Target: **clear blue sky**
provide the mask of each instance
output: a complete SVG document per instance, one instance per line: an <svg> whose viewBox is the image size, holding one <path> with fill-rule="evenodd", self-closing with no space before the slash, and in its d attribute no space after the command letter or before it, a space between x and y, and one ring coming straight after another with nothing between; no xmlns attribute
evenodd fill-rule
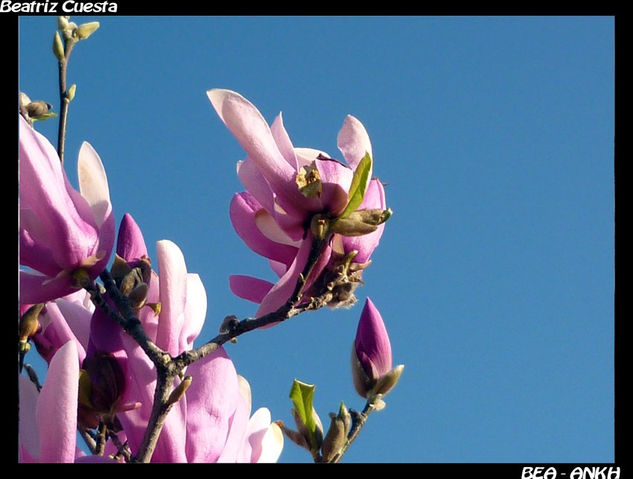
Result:
<svg viewBox="0 0 633 479"><path fill-rule="evenodd" d="M256 306L230 295L228 274L245 274L274 279L266 261L248 250L234 233L227 214L231 195L241 189L234 166L245 154L212 109L204 92L215 87L236 90L252 101L270 122L280 110L294 145L314 147L339 156L335 137L348 112L361 120L371 135L376 173L387 186L387 202L394 212L357 294L361 302L369 295L380 310L390 333L395 364L406 364L401 382L386 399L387 408L373 416L344 459L351 462L608 462L614 460L614 17L71 17L76 23L99 20L102 28L72 52L68 81L77 84L77 95L70 107L67 163L73 183L76 155L82 140L90 141L105 163L117 222L128 211L140 224L152 254L156 240L171 239L183 250L189 271L200 273L207 291L209 305L203 338L213 338L224 315L252 316ZM272 329L248 334L226 348L240 373L251 382L254 407L268 406L274 418L291 422L288 394L293 378L317 385L315 405L324 422L341 401L358 410L365 404L352 389L348 357L362 303L351 309L304 314ZM58 111L56 62L51 51L55 17L21 17L19 29L19 87L33 99L48 99ZM281 462L310 462L309 454L287 441ZM36 125L54 143L57 121Z"/></svg>

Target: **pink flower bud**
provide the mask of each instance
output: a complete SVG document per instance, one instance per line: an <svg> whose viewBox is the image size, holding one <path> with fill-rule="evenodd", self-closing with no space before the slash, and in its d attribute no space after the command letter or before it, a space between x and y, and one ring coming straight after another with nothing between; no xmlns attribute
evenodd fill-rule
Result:
<svg viewBox="0 0 633 479"><path fill-rule="evenodd" d="M367 297L359 322L352 352L352 372L355 388L361 397L367 397L380 378L388 373L392 368L392 355L389 337L380 313L371 300Z"/></svg>

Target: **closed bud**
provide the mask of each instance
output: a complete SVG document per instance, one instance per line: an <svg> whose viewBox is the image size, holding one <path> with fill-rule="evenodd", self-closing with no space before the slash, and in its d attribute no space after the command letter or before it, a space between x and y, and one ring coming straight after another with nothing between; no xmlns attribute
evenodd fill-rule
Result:
<svg viewBox="0 0 633 479"><path fill-rule="evenodd" d="M192 380L192 376L185 376L181 382L174 388L170 395L168 399L167 404L174 404L178 402L185 394L186 390L188 389L191 384Z"/></svg>
<svg viewBox="0 0 633 479"><path fill-rule="evenodd" d="M47 116L52 108L51 104L44 101L39 100L30 102L26 106L26 111L30 118L34 118L43 117Z"/></svg>
<svg viewBox="0 0 633 479"><path fill-rule="evenodd" d="M110 271L113 278L116 284L120 287L121 282L125 276L127 276L132 270L131 266L122 257L115 253L113 264Z"/></svg>
<svg viewBox="0 0 633 479"><path fill-rule="evenodd" d="M69 100L67 101L72 101L74 99L76 91L76 84L73 84L68 90L66 96L66 98Z"/></svg>
<svg viewBox="0 0 633 479"><path fill-rule="evenodd" d="M55 32L54 36L53 47L53 52L55 56L59 61L63 61L65 59L65 55L64 46L62 42L61 38L58 32Z"/></svg>
<svg viewBox="0 0 633 479"><path fill-rule="evenodd" d="M145 304L149 290L147 283L142 282L132 289L127 296L133 308L138 309L145 305Z"/></svg>
<svg viewBox="0 0 633 479"><path fill-rule="evenodd" d="M21 317L19 321L19 340L21 343L25 343L40 329L39 315L46 304L37 304L30 307Z"/></svg>
<svg viewBox="0 0 633 479"><path fill-rule="evenodd" d="M57 21L58 29L62 31L68 28L69 24L69 16L58 16Z"/></svg>
<svg viewBox="0 0 633 479"><path fill-rule="evenodd" d="M382 224L390 218L393 210L389 209L384 210L380 209L364 209L355 211L342 218L335 219L331 224L331 230L344 236L361 236L372 232L376 230L378 225Z"/></svg>
<svg viewBox="0 0 633 479"><path fill-rule="evenodd" d="M76 30L76 37L80 40L86 39L96 31L100 26L99 22L90 22L80 25Z"/></svg>
<svg viewBox="0 0 633 479"><path fill-rule="evenodd" d="M349 432L351 428L351 415L349 411L343 402L341 402L339 409L338 415L337 416L343 421L345 428L345 434L347 435Z"/></svg>
<svg viewBox="0 0 633 479"><path fill-rule="evenodd" d="M323 461L328 462L336 456L345 443L347 434L345 428L345 422L339 417L332 413L330 414L331 422L330 427L325 437L321 448Z"/></svg>

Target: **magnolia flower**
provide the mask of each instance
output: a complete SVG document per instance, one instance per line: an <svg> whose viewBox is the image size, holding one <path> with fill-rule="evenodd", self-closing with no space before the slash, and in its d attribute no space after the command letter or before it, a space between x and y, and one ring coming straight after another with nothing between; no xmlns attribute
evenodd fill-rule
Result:
<svg viewBox="0 0 633 479"><path fill-rule="evenodd" d="M40 303L67 295L78 289L73 278L73 272L79 269L85 269L92 279L96 278L106 266L113 246L115 228L106 175L99 156L89 143L84 142L80 149L78 163L79 193L70 185L54 148L47 139L36 131L20 116L19 136L20 240L20 264L38 272L20 271L20 294L22 303Z"/></svg>
<svg viewBox="0 0 633 479"><path fill-rule="evenodd" d="M380 313L371 300L367 297L359 322L355 339L352 350L352 375L355 388L360 396L369 398L378 394L385 395L394 387L400 376L404 367L400 365L392 369L392 354L390 341L387 331Z"/></svg>
<svg viewBox="0 0 633 479"><path fill-rule="evenodd" d="M328 154L316 149L294 147L284 126L280 113L270 127L256 107L238 93L232 91L215 89L207 92L210 101L224 123L237 139L249 156L238 164L238 176L247 191L235 195L231 203L230 214L233 225L240 238L255 252L269 259L272 268L281 279L275 284L260 279L237 275L230 277L230 288L236 295L260 304L256 317L274 311L288 299L308 258L312 241L311 221L317 214L335 218L342 213L349 201L348 193L355 170L367 154L371 157L372 150L368 134L360 121L351 115L346 117L337 139L337 145L348 165L332 159ZM372 252L378 244L383 228L382 224L371 233L352 237L336 233L323 252L308 281L307 289L329 265L334 270L343 257L351 253L356 254L351 260L359 270L368 265ZM369 169L365 195L359 209L382 209L386 208L383 185L376 179L369 180L371 173Z"/></svg>

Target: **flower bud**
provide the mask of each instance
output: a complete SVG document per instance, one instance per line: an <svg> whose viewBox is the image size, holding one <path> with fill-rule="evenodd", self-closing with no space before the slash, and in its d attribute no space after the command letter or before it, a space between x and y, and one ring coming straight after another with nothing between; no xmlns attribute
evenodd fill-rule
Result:
<svg viewBox="0 0 633 479"><path fill-rule="evenodd" d="M169 397L166 404L174 404L178 402L185 394L186 390L188 389L192 382L192 376L185 376L181 382L174 388Z"/></svg>
<svg viewBox="0 0 633 479"><path fill-rule="evenodd" d="M61 38L58 32L55 32L54 36L53 47L53 52L55 56L59 61L63 61L65 59L65 55L64 46L62 42Z"/></svg>
<svg viewBox="0 0 633 479"><path fill-rule="evenodd" d="M330 413L331 422L330 427L322 445L322 455L324 462L328 462L336 456L340 450L345 444L350 431L352 422L351 415L343 402L341 401L339 408L338 414Z"/></svg>
<svg viewBox="0 0 633 479"><path fill-rule="evenodd" d="M90 22L80 25L76 30L76 35L79 40L83 40L88 38L91 35L99 28L100 24L96 22Z"/></svg>
<svg viewBox="0 0 633 479"><path fill-rule="evenodd" d="M376 231L378 226L386 221L392 216L392 209L381 210L383 209L365 209L355 211L344 217L332 221L331 226L331 230L344 236L361 236Z"/></svg>
<svg viewBox="0 0 633 479"><path fill-rule="evenodd" d="M57 21L58 29L62 31L69 27L69 16L58 16Z"/></svg>
<svg viewBox="0 0 633 479"><path fill-rule="evenodd" d="M72 101L74 99L76 91L76 84L74 84L70 86L66 94L66 99L67 97L68 101Z"/></svg>
<svg viewBox="0 0 633 479"><path fill-rule="evenodd" d="M345 443L346 439L346 433L344 421L336 415L330 413L331 422L330 427L323 441L322 448L321 447L323 462L329 462L338 453Z"/></svg>
<svg viewBox="0 0 633 479"><path fill-rule="evenodd" d="M51 113L52 105L44 101L38 100L36 101L32 101L26 105L26 110L30 118L44 117Z"/></svg>
<svg viewBox="0 0 633 479"><path fill-rule="evenodd" d="M400 376L404 366L399 366L392 369L392 357L390 341L381 315L370 299L367 298L359 323L352 351L352 375L355 388L360 396L367 398L380 394L384 395L394 387Z"/></svg>
<svg viewBox="0 0 633 479"><path fill-rule="evenodd" d="M19 342L25 343L40 329L39 316L46 304L36 304L28 308L28 309L21 317L19 321Z"/></svg>

